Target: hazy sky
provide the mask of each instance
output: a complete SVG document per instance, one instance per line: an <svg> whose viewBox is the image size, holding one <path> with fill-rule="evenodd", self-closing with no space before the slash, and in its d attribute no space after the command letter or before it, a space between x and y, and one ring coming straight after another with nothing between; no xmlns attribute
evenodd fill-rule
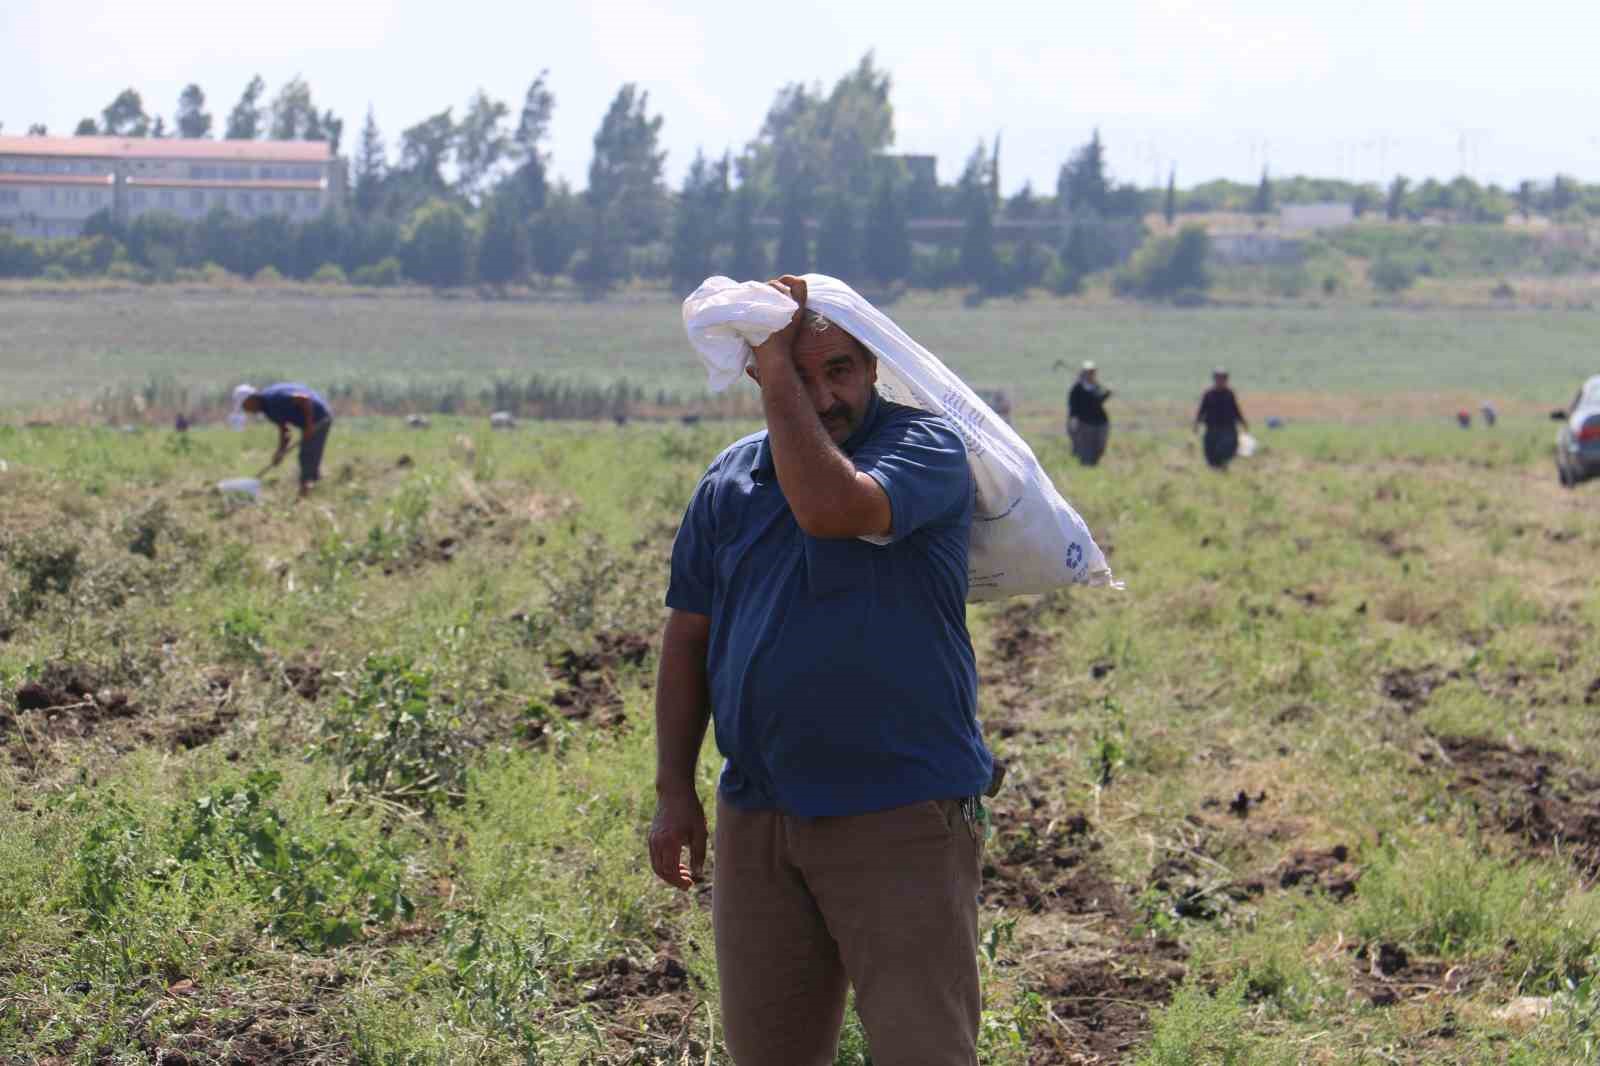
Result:
<svg viewBox="0 0 1600 1066"><path fill-rule="evenodd" d="M371 102L392 152L401 129L482 89L518 108L531 78L546 67L557 99L551 148L556 173L584 185L594 130L620 83L637 81L663 118L669 177L676 182L698 146L716 154L752 139L777 88L792 80L832 82L871 48L893 76L898 150L938 154L942 177L952 179L977 141L1003 132L1002 185L1052 189L1061 159L1099 126L1115 176L1148 184L1176 166L1180 186L1220 176L1253 181L1262 170L1383 181L1395 173L1446 178L1462 172L1501 184L1562 172L1600 181L1600 117L1596 113L1600 4L1592 0L1375 0L1059 0L971 3L815 0L805 4L442 0L0 0L0 122L13 134L38 121L63 134L130 85L171 124L179 91L191 80L203 86L219 128L252 73L265 76L269 97L291 76L304 75L318 104L345 117L347 151Z"/></svg>

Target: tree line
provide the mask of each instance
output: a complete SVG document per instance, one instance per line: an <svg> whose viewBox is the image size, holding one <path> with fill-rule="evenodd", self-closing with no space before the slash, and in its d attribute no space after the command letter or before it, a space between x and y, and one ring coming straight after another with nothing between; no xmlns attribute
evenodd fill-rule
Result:
<svg viewBox="0 0 1600 1066"><path fill-rule="evenodd" d="M1064 156L1054 188L1001 196L1001 138L977 143L954 184L941 184L930 166L890 153L895 138L890 76L869 53L832 85L793 83L779 88L756 135L739 151L697 152L677 190L664 179L663 117L651 109L648 93L632 82L619 88L595 133L585 189L551 178L548 136L556 100L547 71L533 77L518 109L481 91L402 130L392 152L371 106L349 155L349 201L317 219L298 223L281 216L244 218L219 208L197 222L151 211L122 226L107 213L94 218L78 241L26 241L0 233L0 277L107 272L160 279L216 268L249 277L267 270L286 277L501 286L560 276L596 292L638 279L690 286L715 271L745 277L814 269L877 285L968 286L999 295L1044 285L1062 294L1079 290L1086 276L1122 265L1162 279L1172 271L1151 261L1201 264L1176 282L1177 291L1204 287L1202 238L1163 237L1130 263L1149 235L1145 220L1161 213L1174 230L1179 215L1219 211L1272 212L1281 203L1336 199L1393 219L1440 216L1485 223L1511 215L1600 213L1600 190L1564 177L1508 191L1459 178L1449 183L1397 180L1389 187L1301 177L1245 183L1213 181L1179 191L1174 171L1162 190L1114 180L1099 133ZM316 105L308 82L296 76L269 99L264 80L251 78L220 129L225 139L325 140L339 153L345 121ZM139 92L128 88L77 127L78 134L205 138L217 127L202 88L189 84L180 95L172 126L147 112ZM1143 295L1151 287L1127 274L1118 290Z"/></svg>

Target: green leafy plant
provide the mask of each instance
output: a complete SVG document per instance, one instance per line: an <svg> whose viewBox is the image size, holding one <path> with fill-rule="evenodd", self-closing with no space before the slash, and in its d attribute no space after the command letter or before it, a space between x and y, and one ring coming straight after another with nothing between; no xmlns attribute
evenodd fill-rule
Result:
<svg viewBox="0 0 1600 1066"><path fill-rule="evenodd" d="M1088 756L1089 768L1096 784L1101 787L1109 786L1128 761L1126 714L1118 701L1108 695L1102 698L1101 716L1098 720Z"/></svg>
<svg viewBox="0 0 1600 1066"><path fill-rule="evenodd" d="M433 674L400 656L368 656L352 692L341 696L324 720L316 752L331 758L342 768L346 790L431 814L440 803L457 804L464 798L467 781L466 755L458 738L459 721L456 710L435 696Z"/></svg>
<svg viewBox="0 0 1600 1066"><path fill-rule="evenodd" d="M11 593L11 610L25 618L30 617L37 612L50 595L67 596L82 573L81 548L79 544L43 533L39 533L22 539L11 545L7 554L10 567L21 580Z"/></svg>
<svg viewBox="0 0 1600 1066"><path fill-rule="evenodd" d="M364 924L377 924L413 914L413 904L404 893L400 861L386 844L367 857L342 839L321 839L317 834L297 833L285 818L267 803L282 782L277 772L256 771L240 785L226 786L195 801L189 809L176 814L173 838L175 862L195 873L241 884L268 911L270 928L297 937L316 950L334 947L356 940Z"/></svg>
<svg viewBox="0 0 1600 1066"><path fill-rule="evenodd" d="M269 802L281 784L280 774L258 770L237 784L225 785L173 810L167 829L153 832L127 804L113 800L89 829L76 852L73 871L74 901L88 913L91 929L116 929L126 922L145 892L164 893L180 913L201 910L211 892L238 892L261 908L267 929L295 938L311 950L324 950L354 941L365 926L409 917L415 910L403 887L403 866L390 845L356 847L343 838L330 836L317 825L298 829Z"/></svg>
<svg viewBox="0 0 1600 1066"><path fill-rule="evenodd" d="M237 661L260 663L265 657L265 618L250 605L235 605L228 610L219 624L218 631L226 656Z"/></svg>

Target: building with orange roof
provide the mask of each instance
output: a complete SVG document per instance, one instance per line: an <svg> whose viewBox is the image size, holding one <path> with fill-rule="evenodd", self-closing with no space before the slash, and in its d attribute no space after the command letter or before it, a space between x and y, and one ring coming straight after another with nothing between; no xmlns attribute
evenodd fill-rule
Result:
<svg viewBox="0 0 1600 1066"><path fill-rule="evenodd" d="M90 216L105 208L123 225L146 213L160 211L193 222L218 207L245 218L276 215L303 222L344 201L344 167L327 142L102 137L0 136L0 227L25 237L67 237L79 235Z"/></svg>

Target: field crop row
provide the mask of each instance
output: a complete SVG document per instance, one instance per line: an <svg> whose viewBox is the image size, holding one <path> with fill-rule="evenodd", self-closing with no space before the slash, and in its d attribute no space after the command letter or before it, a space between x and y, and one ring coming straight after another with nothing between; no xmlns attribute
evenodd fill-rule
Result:
<svg viewBox="0 0 1600 1066"><path fill-rule="evenodd" d="M492 403L494 381L601 388L625 383L639 408L661 403L731 413L708 402L701 373L683 337L676 301L658 295L605 303L490 301L409 297L333 298L295 293L157 290L126 294L0 294L0 365L7 367L6 407L81 409L96 396L130 399L144 389L159 406L212 404L239 380L298 379L348 396L347 410ZM1227 364L1246 397L1259 393L1378 398L1402 393L1548 407L1566 401L1577 382L1596 370L1592 352L1593 315L1589 312L1427 311L1351 307L1175 310L1038 301L993 301L974 309L934 296L911 295L891 309L902 325L976 386L1007 389L1020 409L1059 410L1073 369L1094 358L1123 403L1186 404L1200 393L1214 364ZM106 418L134 419L133 404L106 405Z"/></svg>

